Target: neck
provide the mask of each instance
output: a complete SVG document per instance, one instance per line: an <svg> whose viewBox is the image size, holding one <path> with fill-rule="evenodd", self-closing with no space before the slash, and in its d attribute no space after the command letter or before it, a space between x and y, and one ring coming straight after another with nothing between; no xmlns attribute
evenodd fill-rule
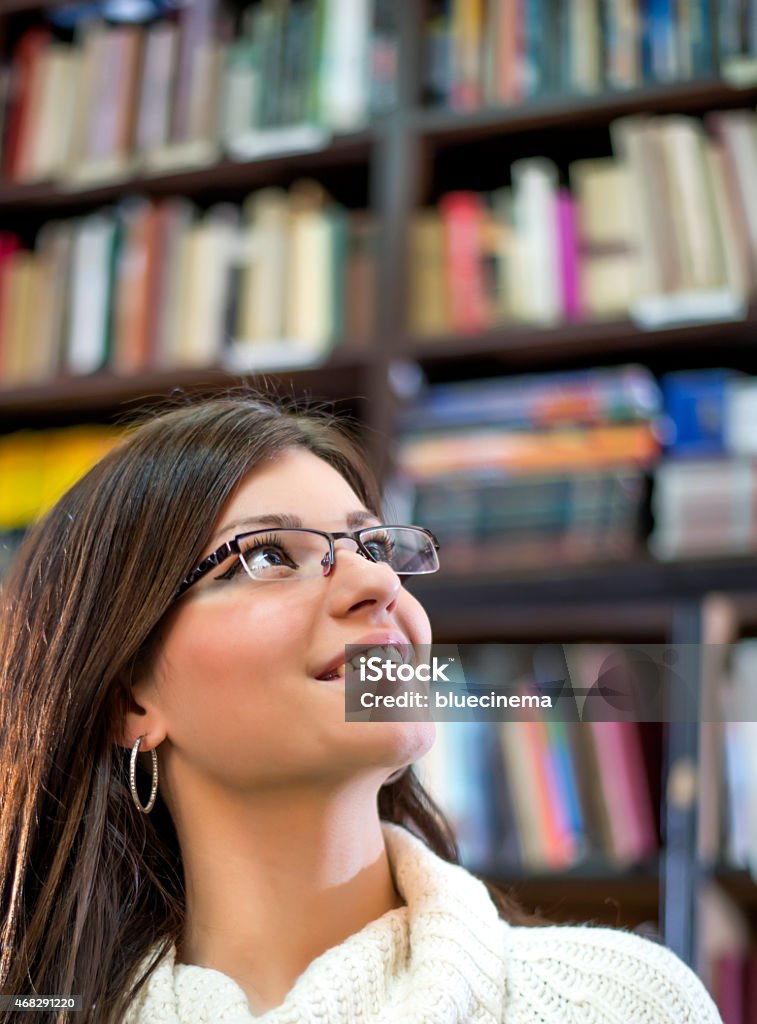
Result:
<svg viewBox="0 0 757 1024"><path fill-rule="evenodd" d="M178 961L212 968L232 977L246 993L252 1013L259 1014L280 1004L301 973L314 959L403 902L394 885L377 812L377 780L321 788L288 786L245 794L193 786L191 802L173 801L172 811L180 843L186 883L187 919L177 956Z"/></svg>

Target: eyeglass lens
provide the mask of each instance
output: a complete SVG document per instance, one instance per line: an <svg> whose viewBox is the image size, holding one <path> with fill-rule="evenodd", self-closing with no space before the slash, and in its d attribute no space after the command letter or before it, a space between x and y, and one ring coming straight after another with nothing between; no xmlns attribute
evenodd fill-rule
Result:
<svg viewBox="0 0 757 1024"><path fill-rule="evenodd" d="M329 546L327 538L305 530L287 529L269 533L253 535L240 540L240 556L248 574L258 580L280 580L322 575L329 558ZM361 534L361 542L374 560L387 563L397 574L416 574L434 572L438 567L437 553L431 540L424 532L415 529L379 527Z"/></svg>

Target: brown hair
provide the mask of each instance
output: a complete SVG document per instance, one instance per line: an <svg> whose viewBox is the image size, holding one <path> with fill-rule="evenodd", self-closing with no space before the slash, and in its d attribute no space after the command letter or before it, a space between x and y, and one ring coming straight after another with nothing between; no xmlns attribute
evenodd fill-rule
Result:
<svg viewBox="0 0 757 1024"><path fill-rule="evenodd" d="M248 393L186 404L143 422L76 484L29 533L4 588L0 640L0 992L82 995L84 1010L77 1022L118 1021L148 973L137 979L136 968L156 943L161 947L151 966L181 937L185 904L180 850L169 812L160 798L149 818L135 811L128 788L128 752L117 743L118 727L129 705L128 679L137 659L145 657L181 581L200 556L219 510L251 467L293 446L304 446L337 469L371 510L380 509L379 490L358 448L334 417L322 411L286 408L282 402ZM409 826L443 859L459 862L453 831L410 769L380 791L379 816ZM504 894L489 887L501 914L513 923L544 923L528 916ZM27 1014L29 1023L52 1019L41 1010ZM54 1019L69 1020L62 1010Z"/></svg>

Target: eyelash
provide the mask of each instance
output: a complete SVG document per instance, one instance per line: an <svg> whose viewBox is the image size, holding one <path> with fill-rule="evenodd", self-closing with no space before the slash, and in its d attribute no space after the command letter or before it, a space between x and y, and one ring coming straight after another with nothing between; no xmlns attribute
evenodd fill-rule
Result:
<svg viewBox="0 0 757 1024"><path fill-rule="evenodd" d="M283 547L280 537L276 535L266 535L257 539L248 550L245 550L245 555L251 555L261 548L269 546L276 546ZM234 578L241 572L245 571L240 557L237 553L231 566L223 573L215 577L216 580L229 580Z"/></svg>

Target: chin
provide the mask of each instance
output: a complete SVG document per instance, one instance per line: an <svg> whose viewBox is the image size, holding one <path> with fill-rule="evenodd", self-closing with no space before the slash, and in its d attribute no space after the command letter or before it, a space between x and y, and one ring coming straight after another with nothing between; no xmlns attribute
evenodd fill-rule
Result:
<svg viewBox="0 0 757 1024"><path fill-rule="evenodd" d="M422 758L433 745L436 735L435 721L354 723L349 723L347 727L353 726L359 730L358 744L364 757L374 763L387 767L390 771L398 770Z"/></svg>

